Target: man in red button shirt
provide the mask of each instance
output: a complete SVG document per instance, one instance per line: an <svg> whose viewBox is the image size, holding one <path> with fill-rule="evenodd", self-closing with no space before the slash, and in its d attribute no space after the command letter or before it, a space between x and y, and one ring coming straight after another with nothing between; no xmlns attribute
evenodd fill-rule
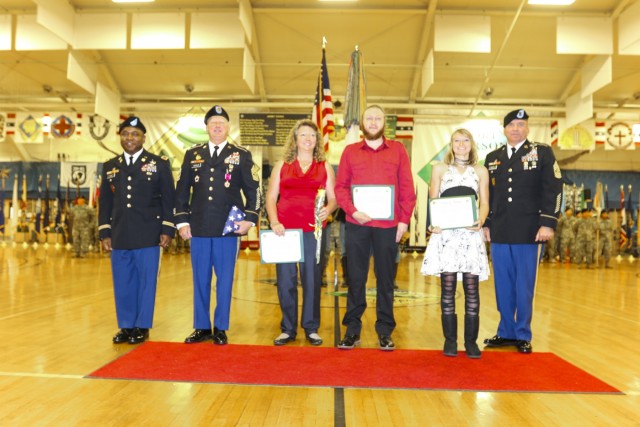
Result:
<svg viewBox="0 0 640 427"><path fill-rule="evenodd" d="M369 260L373 253L377 294L376 304L377 320L375 326L381 350L395 350L391 335L396 325L393 312L394 292L393 266L397 252L397 244L407 229L416 202L416 198L409 157L402 143L384 138L385 114L381 107L373 105L364 109L360 126L365 138L361 141L347 146L341 157L335 188L337 201L346 214L346 249L350 281L348 290L347 307L342 323L347 329L345 335L337 347L343 349L351 349L359 344L362 325L361 318L366 308L366 284L369 268ZM369 197L355 198L358 205L354 204L354 195L359 191L368 193ZM373 193L378 207L366 203L367 198L371 199ZM385 206L390 213L384 216Z"/></svg>

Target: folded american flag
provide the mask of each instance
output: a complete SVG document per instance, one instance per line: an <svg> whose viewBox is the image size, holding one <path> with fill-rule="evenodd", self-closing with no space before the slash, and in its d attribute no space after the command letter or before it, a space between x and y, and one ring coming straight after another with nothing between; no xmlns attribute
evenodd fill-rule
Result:
<svg viewBox="0 0 640 427"><path fill-rule="evenodd" d="M226 222L222 234L223 236L233 232L236 232L239 228L239 226L235 224L235 221L242 221L246 217L245 213L240 210L237 206L233 206L229 212L228 217Z"/></svg>

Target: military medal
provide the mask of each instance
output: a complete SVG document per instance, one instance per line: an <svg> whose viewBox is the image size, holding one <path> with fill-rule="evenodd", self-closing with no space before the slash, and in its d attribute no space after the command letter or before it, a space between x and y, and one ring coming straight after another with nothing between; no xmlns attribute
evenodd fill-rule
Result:
<svg viewBox="0 0 640 427"><path fill-rule="evenodd" d="M224 184L225 187L228 188L230 187L230 182L228 181L227 180Z"/></svg>

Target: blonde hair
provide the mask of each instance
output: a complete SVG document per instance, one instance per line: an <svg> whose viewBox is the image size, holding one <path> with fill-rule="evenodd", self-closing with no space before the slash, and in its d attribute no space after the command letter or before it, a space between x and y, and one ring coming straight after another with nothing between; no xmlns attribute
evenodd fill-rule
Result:
<svg viewBox="0 0 640 427"><path fill-rule="evenodd" d="M283 158L284 162L289 163L289 164L294 162L297 156L297 134L299 129L304 126L312 128L316 134L316 144L314 148L313 158L317 162L325 161L326 157L323 145L323 139L316 124L311 120L307 119L303 119L296 122L296 124L291 129L284 145L284 153Z"/></svg>
<svg viewBox="0 0 640 427"><path fill-rule="evenodd" d="M476 165L478 160L477 146L472 134L469 130L463 128L459 128L454 131L451 135L448 150L443 160L445 164L450 165L455 164L455 156L453 150L453 145L454 135L459 134L468 137L471 143L471 147L469 155L469 165Z"/></svg>

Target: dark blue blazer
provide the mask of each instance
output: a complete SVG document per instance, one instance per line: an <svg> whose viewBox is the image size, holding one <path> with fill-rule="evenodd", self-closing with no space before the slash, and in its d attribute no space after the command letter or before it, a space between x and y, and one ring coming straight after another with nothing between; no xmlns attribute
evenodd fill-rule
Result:
<svg viewBox="0 0 640 427"><path fill-rule="evenodd" d="M520 244L535 244L535 237L540 226L545 226L556 229L562 201L562 189L561 172L550 146L526 141L509 160L507 152L508 145L503 146L486 155L485 166L489 170L490 184L490 213L484 225L490 228L491 241L495 243Z"/></svg>
<svg viewBox="0 0 640 427"><path fill-rule="evenodd" d="M230 210L235 205L246 214L246 220L257 224L262 201L259 184L260 168L253 162L251 153L244 148L228 142L215 160L211 159L208 143L195 146L188 150L185 154L176 188L176 201L175 205L176 223L189 223L192 235L196 237L221 237ZM229 233L226 237L237 237L237 234Z"/></svg>
<svg viewBox="0 0 640 427"><path fill-rule="evenodd" d="M135 163L127 166L123 155L115 157L104 163L99 198L99 234L101 239L110 238L113 249L137 249L159 245L161 233L173 238L175 234L174 217L173 213L175 190L173 177L168 159L143 150Z"/></svg>

